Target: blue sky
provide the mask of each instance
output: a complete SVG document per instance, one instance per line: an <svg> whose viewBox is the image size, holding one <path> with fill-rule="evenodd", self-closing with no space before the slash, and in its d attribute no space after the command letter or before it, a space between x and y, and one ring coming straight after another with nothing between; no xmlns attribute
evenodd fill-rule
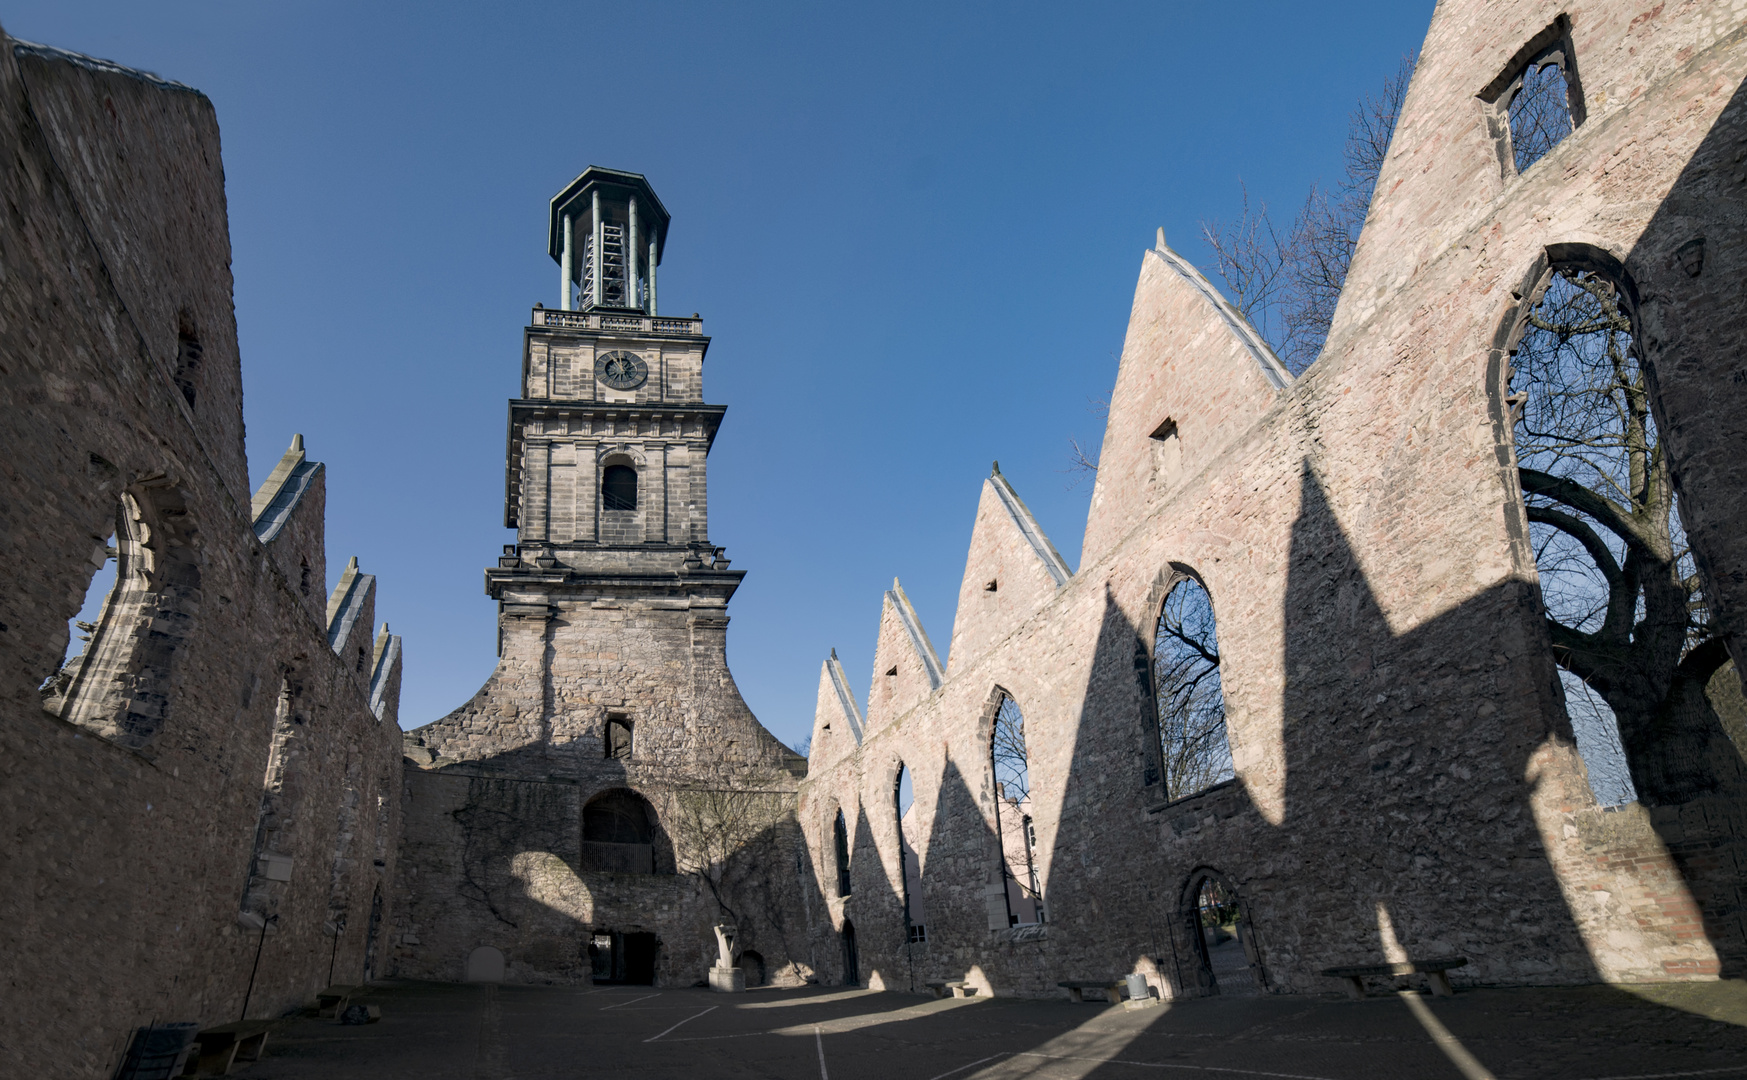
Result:
<svg viewBox="0 0 1747 1080"><path fill-rule="evenodd" d="M252 483L261 482L296 431L327 466L330 577L353 555L378 578L378 614L406 639L402 725L422 725L467 700L494 668L495 612L481 575L502 544L505 402L515 391L522 331L534 302L556 303L556 268L545 252L546 200L589 163L645 173L674 217L659 280L664 313L701 312L713 341L705 369L705 397L729 409L711 457L711 534L748 577L730 607L729 664L760 720L787 742L810 732L819 664L833 646L864 697L883 590L900 577L938 648L946 648L980 482L996 458L1070 563L1076 566L1090 485L1069 486L1069 437L1097 445L1103 422L1088 406L1112 385L1141 256L1161 225L1179 251L1205 264L1197 221L1236 213L1239 181L1288 216L1314 179L1337 179L1347 115L1423 38L1433 0L1358 3L1082 4L154 4L24 0L0 14L6 32L145 68L202 89L215 103L223 134Z"/></svg>

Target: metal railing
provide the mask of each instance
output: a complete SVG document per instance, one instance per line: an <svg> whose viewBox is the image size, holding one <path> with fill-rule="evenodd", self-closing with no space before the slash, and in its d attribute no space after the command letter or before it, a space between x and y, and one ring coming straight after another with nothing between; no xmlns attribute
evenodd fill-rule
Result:
<svg viewBox="0 0 1747 1080"><path fill-rule="evenodd" d="M532 311L531 325L538 327L593 330L625 330L644 333L699 335L703 333L701 319L656 317L595 312L582 312L537 308Z"/></svg>

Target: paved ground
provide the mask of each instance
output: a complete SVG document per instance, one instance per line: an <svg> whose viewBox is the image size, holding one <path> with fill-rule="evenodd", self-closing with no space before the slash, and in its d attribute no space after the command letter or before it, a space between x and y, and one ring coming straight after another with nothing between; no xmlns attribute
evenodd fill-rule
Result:
<svg viewBox="0 0 1747 1080"><path fill-rule="evenodd" d="M1172 1076L1235 1080L1251 1077L1322 1080L1386 1077L1552 1080L1747 1076L1747 987L1740 983L1671 986L1628 993L1612 988L1464 991L1453 999L1382 995L1360 1002L1318 997L1204 1000L1134 1011L1103 1005L1004 999L935 1001L899 994L817 987L720 995L694 989L533 987L399 982L384 984L364 1000L382 1007L382 1022L357 1028L309 1018L285 1021L261 1062L239 1070L249 1080L448 1078L536 1080L603 1076L814 1080L1134 1080Z"/></svg>

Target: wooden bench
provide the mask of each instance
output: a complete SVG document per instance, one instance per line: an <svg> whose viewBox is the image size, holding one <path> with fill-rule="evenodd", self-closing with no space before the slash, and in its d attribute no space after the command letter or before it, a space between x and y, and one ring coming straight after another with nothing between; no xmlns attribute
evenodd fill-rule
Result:
<svg viewBox="0 0 1747 1080"><path fill-rule="evenodd" d="M930 981L925 984L933 993L936 998L945 998L949 996L956 998L964 998L972 996L976 993L976 988L965 981Z"/></svg>
<svg viewBox="0 0 1747 1080"><path fill-rule="evenodd" d="M1348 980L1348 991L1350 998L1359 999L1365 998L1364 977L1397 976L1419 973L1426 975L1434 994L1445 997L1453 996L1454 992L1446 971L1467 965L1466 957L1442 957L1395 963L1338 967L1322 970L1322 976Z"/></svg>
<svg viewBox="0 0 1747 1080"><path fill-rule="evenodd" d="M1112 1004L1120 1003L1123 999L1123 980L1067 980L1058 982L1058 986L1067 988L1071 1002L1085 1003L1084 991L1089 989L1103 991L1106 1001Z"/></svg>
<svg viewBox="0 0 1747 1080"><path fill-rule="evenodd" d="M236 1061L251 1062L261 1059L273 1023L263 1020L245 1020L198 1031L194 1037L198 1047L197 1055L191 1055L182 1076L202 1076L227 1075Z"/></svg>
<svg viewBox="0 0 1747 1080"><path fill-rule="evenodd" d="M344 985L332 985L316 993L317 1005L317 1016L323 1018L335 1018L338 1014L350 1001L352 997L362 994L367 988L362 986Z"/></svg>

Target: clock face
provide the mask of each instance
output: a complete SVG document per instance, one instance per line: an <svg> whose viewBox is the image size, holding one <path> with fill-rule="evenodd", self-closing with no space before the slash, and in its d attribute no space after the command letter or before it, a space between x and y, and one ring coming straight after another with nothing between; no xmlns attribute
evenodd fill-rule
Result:
<svg viewBox="0 0 1747 1080"><path fill-rule="evenodd" d="M614 351L600 355L596 361L596 374L598 379L609 387L620 390L634 389L646 381L648 372L647 364L635 354L623 351Z"/></svg>

